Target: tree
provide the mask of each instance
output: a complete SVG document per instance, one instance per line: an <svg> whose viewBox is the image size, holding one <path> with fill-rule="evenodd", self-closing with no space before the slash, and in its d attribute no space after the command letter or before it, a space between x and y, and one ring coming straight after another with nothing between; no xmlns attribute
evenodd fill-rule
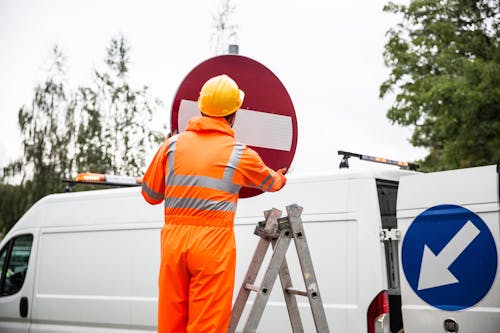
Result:
<svg viewBox="0 0 500 333"><path fill-rule="evenodd" d="M109 158L106 158L102 145L102 125L100 112L96 94L91 88L85 87L80 87L76 95L77 103L77 112L79 116L79 124L75 126L76 136L74 143L76 172L81 171L81 172L90 171L97 173L105 173L111 171L111 162Z"/></svg>
<svg viewBox="0 0 500 333"><path fill-rule="evenodd" d="M70 155L69 147L72 139L71 131L67 131L72 127L74 122L73 115L74 105L64 84L65 78L64 66L65 58L56 45L52 50L53 59L48 69L48 76L46 80L36 86L33 99L30 106L22 106L18 114L18 122L21 132L24 155L17 161L10 164L10 170L12 175L21 173L23 183L26 179L32 181L31 192L32 202L49 193L57 192L62 189L61 179L70 176L73 160L67 157Z"/></svg>
<svg viewBox="0 0 500 333"><path fill-rule="evenodd" d="M499 2L488 0L475 1L465 0L412 0L409 5L401 5L390 2L384 7L384 11L403 15L403 21L388 31L388 41L385 46L384 58L386 66L391 69L390 76L380 87L380 98L392 92L396 94L395 100L387 115L390 120L404 126L412 126L414 130L411 140L412 145L428 148L430 154L420 163L426 171L466 167L496 163L500 157L500 99Z"/></svg>
<svg viewBox="0 0 500 333"><path fill-rule="evenodd" d="M228 51L229 44L233 43L237 43L238 39L237 32L238 25L231 22L232 16L236 10L236 6L229 0L221 0L220 7L217 11L216 14L212 15L213 25L213 32L211 38L212 46L213 50L216 55L227 53Z"/></svg>
<svg viewBox="0 0 500 333"><path fill-rule="evenodd" d="M48 75L46 79L35 87L33 100L30 105L21 107L18 113L18 122L20 127L24 152L22 157L8 164L2 171L0 182L0 235L5 234L10 228L32 204L42 197L50 193L59 192L64 189L61 179L68 177L72 168L73 160L69 157L70 153L69 147L72 137L68 132L68 127L72 127L74 106L64 84L65 79L64 68L65 59L59 48L56 46L51 49L52 60L48 68ZM20 177L22 182L18 185L5 184L2 182L10 177Z"/></svg>
<svg viewBox="0 0 500 333"><path fill-rule="evenodd" d="M46 79L35 87L33 100L30 105L21 107L18 114L18 122L21 132L23 147L23 156L0 169L0 237L13 225L30 206L45 195L63 191L65 187L61 180L74 176L77 172L89 171L105 173L141 175L146 165L145 156L152 146L163 138L151 130L152 113L160 104L159 100L150 96L148 87L134 89L128 81L129 55L130 48L124 37L112 39L107 53L105 70L94 70L94 83L91 87L81 86L75 92L67 89L65 75L65 57L57 46L53 47ZM7 184L14 177L18 177L20 185Z"/></svg>
<svg viewBox="0 0 500 333"><path fill-rule="evenodd" d="M152 113L160 104L159 100L151 97L147 85L135 90L128 79L130 61L129 57L130 47L124 36L112 39L105 58L106 67L102 70L95 69L94 74L94 84L89 87L80 87L78 97L81 122L79 128L77 142L78 149L76 165L80 171L86 169L96 172L119 174L141 175L146 164L145 157L146 153L163 138L151 130Z"/></svg>
<svg viewBox="0 0 500 333"><path fill-rule="evenodd" d="M7 232L31 205L29 196L27 196L29 190L25 184L19 185L13 185L0 183L0 204L0 240L4 237Z"/></svg>

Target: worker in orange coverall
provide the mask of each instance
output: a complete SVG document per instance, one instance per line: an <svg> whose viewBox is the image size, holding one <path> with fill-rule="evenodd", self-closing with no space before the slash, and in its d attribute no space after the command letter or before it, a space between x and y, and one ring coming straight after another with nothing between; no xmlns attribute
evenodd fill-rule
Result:
<svg viewBox="0 0 500 333"><path fill-rule="evenodd" d="M209 79L202 88L197 102L202 115L190 119L185 132L167 138L156 154L143 178L142 195L150 204L158 204L164 201L165 224L161 231L161 262L159 280L158 333L202 333L207 332L222 333L227 331L230 319L236 260L236 251L233 225L240 187L255 187L265 191L277 191L286 184L285 169L275 171L265 165L257 153L235 139L235 133L232 127L237 111L243 103L244 94L233 80L225 74Z"/></svg>

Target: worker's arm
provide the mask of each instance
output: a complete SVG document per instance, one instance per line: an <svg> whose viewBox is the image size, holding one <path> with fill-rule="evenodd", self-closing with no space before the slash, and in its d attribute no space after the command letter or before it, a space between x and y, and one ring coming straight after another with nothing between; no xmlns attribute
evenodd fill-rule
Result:
<svg viewBox="0 0 500 333"><path fill-rule="evenodd" d="M142 185L142 194L146 201L151 204L159 204L164 200L165 186L166 163L168 144L168 140L166 140L159 149L153 159L144 175Z"/></svg>
<svg viewBox="0 0 500 333"><path fill-rule="evenodd" d="M280 190L286 183L286 178L284 174L287 170L283 168L276 171L266 166L259 155L255 151L247 147L243 151L235 176L234 181L240 185L243 186L258 188L264 191L274 192Z"/></svg>

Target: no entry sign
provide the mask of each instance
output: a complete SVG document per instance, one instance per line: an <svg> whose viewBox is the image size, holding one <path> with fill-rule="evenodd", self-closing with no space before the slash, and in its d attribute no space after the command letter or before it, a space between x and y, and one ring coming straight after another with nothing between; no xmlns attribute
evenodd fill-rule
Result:
<svg viewBox="0 0 500 333"><path fill-rule="evenodd" d="M288 168L291 164L295 153L297 140L297 121L292 101L281 81L270 70L260 63L247 57L236 55L223 55L206 60L193 69L186 77L179 87L173 102L171 113L171 129L183 132L186 128L188 119L200 114L197 104L197 100L202 86L210 78L222 74L226 74L232 78L245 93L245 98L242 106L238 112L233 128L236 134L236 139L257 151L265 163L273 169ZM258 189L243 188L240 192L240 197L250 197L262 193Z"/></svg>

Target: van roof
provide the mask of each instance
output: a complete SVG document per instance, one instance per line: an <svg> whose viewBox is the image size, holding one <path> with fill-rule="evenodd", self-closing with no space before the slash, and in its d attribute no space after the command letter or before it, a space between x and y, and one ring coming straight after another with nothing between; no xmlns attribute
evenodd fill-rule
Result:
<svg viewBox="0 0 500 333"><path fill-rule="evenodd" d="M93 224L106 225L111 228L118 225L122 228L126 225L139 223L156 227L163 225L163 205L150 206L140 195L141 187L128 187L130 188L108 189L78 192L51 194L43 198L33 205L14 227L12 230L41 227L66 228L70 226L87 226ZM353 179L373 178L397 181L401 175L416 174L410 171L396 169L355 172L343 169L335 172L308 174L297 175L292 173L288 177L288 184L314 183ZM117 212L121 213L117 217Z"/></svg>

